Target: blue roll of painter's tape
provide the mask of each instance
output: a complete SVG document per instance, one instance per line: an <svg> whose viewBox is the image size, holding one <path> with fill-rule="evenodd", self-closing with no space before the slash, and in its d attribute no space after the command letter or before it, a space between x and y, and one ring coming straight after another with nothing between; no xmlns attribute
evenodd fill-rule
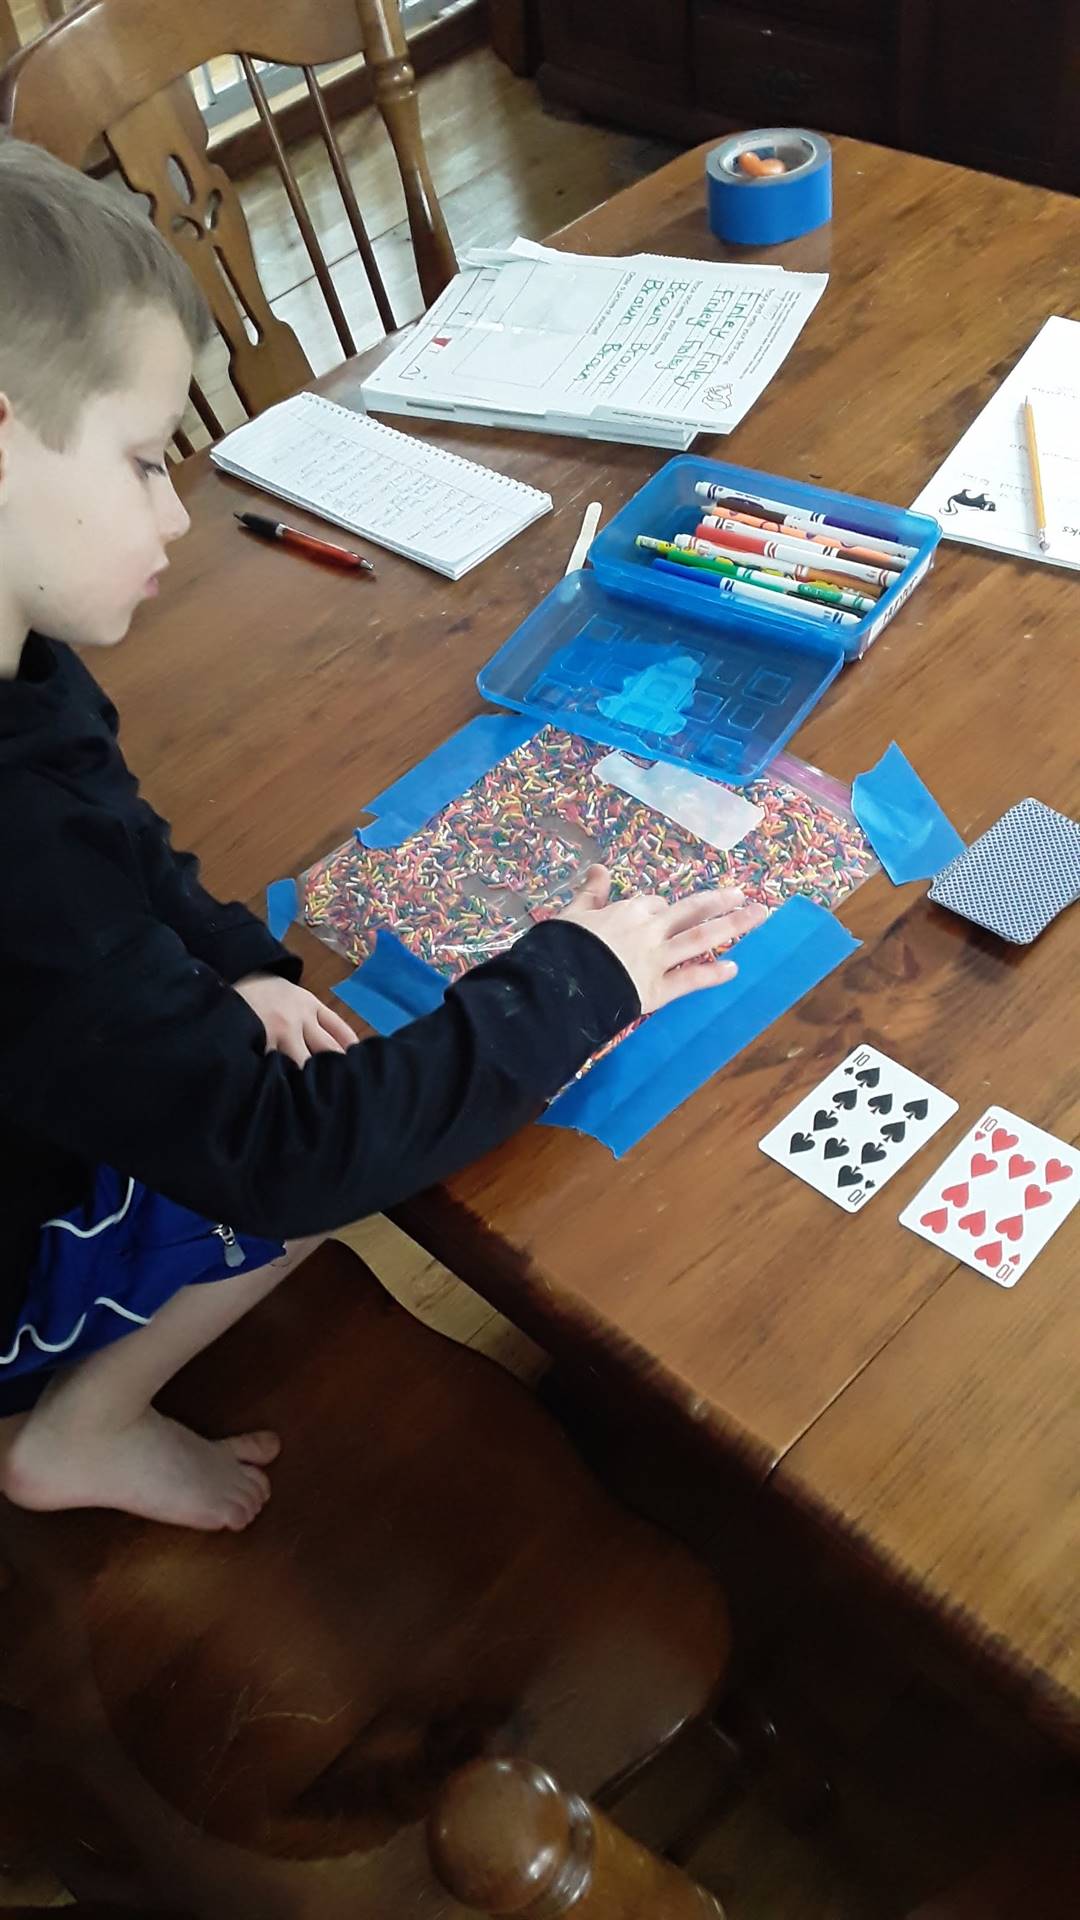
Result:
<svg viewBox="0 0 1080 1920"><path fill-rule="evenodd" d="M824 137L803 129L765 128L731 136L711 151L705 160L709 224L714 234L725 241L757 247L779 244L796 238L830 221L832 210L832 165L830 148ZM751 152L764 160L775 159L783 163L784 172L755 177L743 170L741 156Z"/></svg>

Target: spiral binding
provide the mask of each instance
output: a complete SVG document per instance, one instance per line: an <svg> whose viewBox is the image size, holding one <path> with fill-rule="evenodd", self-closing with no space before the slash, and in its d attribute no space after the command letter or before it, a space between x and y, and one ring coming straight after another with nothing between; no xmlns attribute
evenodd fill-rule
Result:
<svg viewBox="0 0 1080 1920"><path fill-rule="evenodd" d="M305 391L301 397L335 413L363 420L368 429L400 445L413 449L419 445L423 447L425 456L450 468L474 473L481 472L487 479L518 494L534 498L543 497L542 491L527 483L436 446L426 440L419 441L413 436L399 431L365 413L358 414L323 395Z"/></svg>

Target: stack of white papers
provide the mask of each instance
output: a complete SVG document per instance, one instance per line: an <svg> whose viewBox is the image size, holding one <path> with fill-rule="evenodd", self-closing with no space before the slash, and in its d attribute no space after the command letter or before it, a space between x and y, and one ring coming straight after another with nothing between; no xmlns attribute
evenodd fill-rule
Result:
<svg viewBox="0 0 1080 1920"><path fill-rule="evenodd" d="M214 446L210 458L220 469L351 532L456 580L553 507L549 494L385 426L306 391L270 409Z"/></svg>
<svg viewBox="0 0 1080 1920"><path fill-rule="evenodd" d="M825 289L828 275L791 273L779 267L720 264L645 254L623 259L570 255L519 239L506 251L475 251L433 307L362 386L368 411L413 414L685 449L699 432L727 433L740 422L785 358Z"/></svg>
<svg viewBox="0 0 1080 1920"><path fill-rule="evenodd" d="M947 538L1013 555L1080 569L1080 322L1057 316L1048 319L1035 339L913 504L914 509L937 517ZM1047 552L1038 545L1035 503L1022 412L1029 398L1035 419L1049 543Z"/></svg>

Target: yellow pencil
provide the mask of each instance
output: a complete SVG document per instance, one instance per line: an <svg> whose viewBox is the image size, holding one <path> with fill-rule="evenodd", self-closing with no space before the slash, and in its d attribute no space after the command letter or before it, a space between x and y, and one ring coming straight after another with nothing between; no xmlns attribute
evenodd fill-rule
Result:
<svg viewBox="0 0 1080 1920"><path fill-rule="evenodd" d="M1041 551L1048 551L1050 543L1047 528L1047 518L1043 491L1034 413L1029 397L1024 404L1024 415L1027 449L1034 499L1037 537Z"/></svg>

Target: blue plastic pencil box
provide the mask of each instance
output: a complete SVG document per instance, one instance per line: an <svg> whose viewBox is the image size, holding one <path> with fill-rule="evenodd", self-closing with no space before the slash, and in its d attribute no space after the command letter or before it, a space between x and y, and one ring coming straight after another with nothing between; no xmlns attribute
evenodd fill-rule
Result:
<svg viewBox="0 0 1080 1920"><path fill-rule="evenodd" d="M755 779L781 750L847 662L861 656L893 618L931 566L941 532L936 520L884 504L691 455L671 460L625 505L591 545L587 567L560 582L480 672L477 684L486 699L590 739L652 759L661 759L736 785ZM873 535L912 548L913 554L870 611L844 627L824 624L790 596L776 594L777 607L744 600L716 589L714 577L687 567L685 578L652 565L653 555L635 545L639 533L665 541L693 532L706 508L695 487L704 481L853 524L872 545Z"/></svg>

